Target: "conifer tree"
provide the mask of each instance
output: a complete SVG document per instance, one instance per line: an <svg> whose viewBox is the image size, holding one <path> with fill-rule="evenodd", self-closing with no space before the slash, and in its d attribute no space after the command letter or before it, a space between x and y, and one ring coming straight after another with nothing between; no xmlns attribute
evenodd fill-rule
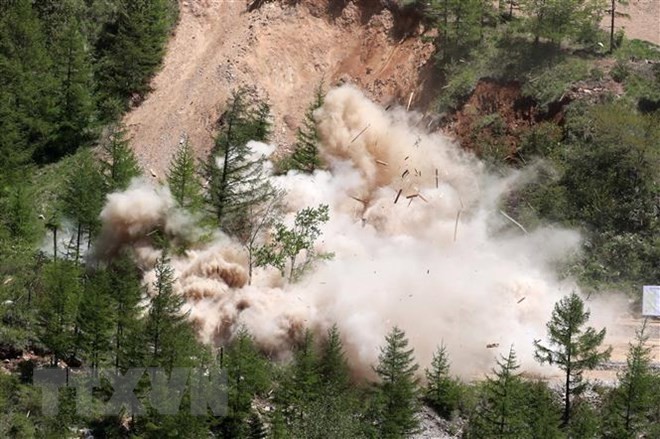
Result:
<svg viewBox="0 0 660 439"><path fill-rule="evenodd" d="M6 166L4 162L1 166L10 172L9 163L13 166L25 164L32 156L35 151L42 151L51 139L54 128L54 119L57 111L55 99L57 83L53 75L52 60L48 53L42 27L31 1L27 0L18 0L7 3L0 16L0 98L0 143L0 158L9 160Z"/></svg>
<svg viewBox="0 0 660 439"><path fill-rule="evenodd" d="M319 373L321 382L326 388L323 395L327 395L332 393L341 394L347 390L349 385L349 371L338 327L335 323L327 332L327 337L319 355Z"/></svg>
<svg viewBox="0 0 660 439"><path fill-rule="evenodd" d="M435 410L443 417L448 419L454 410L458 408L460 393L460 389L457 381L450 376L450 365L445 345L441 344L433 356L431 368L426 370L427 385L425 395L426 399Z"/></svg>
<svg viewBox="0 0 660 439"><path fill-rule="evenodd" d="M76 223L75 251L75 261L78 262L81 251L81 245L84 233L88 232L88 239L91 239L92 234L98 227L98 217L104 203L104 182L103 177L90 152L85 151L80 156L68 176L63 197L63 212Z"/></svg>
<svg viewBox="0 0 660 439"><path fill-rule="evenodd" d="M269 382L268 371L264 360L257 349L252 338L245 328L241 328L229 345L226 349L222 366L227 371L229 389L228 396L228 415L222 419L221 427L224 435L230 437L237 437L250 430L252 420L248 421L253 398L266 392Z"/></svg>
<svg viewBox="0 0 660 439"><path fill-rule="evenodd" d="M18 181L9 188L5 199L0 199L2 202L2 213L0 213L2 220L10 235L14 239L23 241L31 244L36 238L38 229L37 218L34 209L34 199L33 190L24 182Z"/></svg>
<svg viewBox="0 0 660 439"><path fill-rule="evenodd" d="M378 422L381 437L396 438L404 438L417 430L418 422L415 416L418 408L418 383L415 375L419 367L415 362L412 348L408 349L408 341L403 331L395 326L386 337L386 344L381 349L378 365L374 369L381 381L377 384L377 391L382 401L382 407L380 411Z"/></svg>
<svg viewBox="0 0 660 439"><path fill-rule="evenodd" d="M80 274L76 266L65 260L58 260L46 265L43 274L43 286L44 290L38 301L39 314L40 340L52 351L52 365L57 365L60 360L66 358L72 352L74 343L74 329L80 298L80 287L79 278Z"/></svg>
<svg viewBox="0 0 660 439"><path fill-rule="evenodd" d="M174 199L180 207L193 211L197 211L201 208L203 201L200 184L196 167L196 160L192 149L187 139L179 146L170 164L167 176L168 185Z"/></svg>
<svg viewBox="0 0 660 439"><path fill-rule="evenodd" d="M492 371L494 376L488 376L483 391L482 401L475 416L471 421L470 430L470 437L507 438L514 438L525 437L525 426L523 414L523 383L516 371L519 367L513 346L512 346L507 356L497 361L498 368Z"/></svg>
<svg viewBox="0 0 660 439"><path fill-rule="evenodd" d="M52 145L47 152L48 156L56 158L66 154L74 152L92 138L92 133L90 129L93 119L94 105L92 94L93 81L91 67L91 61L85 38L80 31L81 23L75 13L71 12L63 24L53 48L54 70L55 76L59 84L56 100L58 112L55 121L57 126Z"/></svg>
<svg viewBox="0 0 660 439"><path fill-rule="evenodd" d="M303 172L312 173L323 164L319 155L319 149L320 139L314 116L314 111L321 107L324 101L323 83L320 83L315 92L314 100L307 110L301 127L297 129L296 139L291 156L285 160L284 170L295 169Z"/></svg>
<svg viewBox="0 0 660 439"><path fill-rule="evenodd" d="M122 254L115 258L108 268L109 272L113 303L113 318L115 325L113 332L113 341L114 367L119 368L125 368L136 365L144 366L141 361L144 356L144 341L142 324L140 317L143 308L141 304L142 291L137 269L128 255Z"/></svg>
<svg viewBox="0 0 660 439"><path fill-rule="evenodd" d="M294 361L290 370L290 374L286 379L282 393L282 400L283 412L286 420L290 423L305 416L309 410L309 406L319 395L319 377L317 356L314 345L314 337L308 329L305 333L304 338L294 353Z"/></svg>
<svg viewBox="0 0 660 439"><path fill-rule="evenodd" d="M77 347L82 353L87 365L92 368L99 368L107 359L112 347L112 337L114 325L113 305L110 290L110 279L108 274L104 269L92 274L86 282L78 311L77 322L78 331L77 338Z"/></svg>
<svg viewBox="0 0 660 439"><path fill-rule="evenodd" d="M230 102L219 134L206 164L205 171L208 187L206 198L207 204L214 215L219 226L228 233L235 235L239 233L243 225L242 220L248 207L263 203L276 194L264 171L264 165L266 158L262 155L256 157L248 144L249 140L262 141L267 140L269 122L266 104L256 104L257 110L246 101L246 91L241 89L234 93Z"/></svg>
<svg viewBox="0 0 660 439"><path fill-rule="evenodd" d="M560 427L561 421L561 408L557 396L548 386L545 382L539 380L531 383L526 383L524 395L521 405L524 409L525 422L527 431L530 437L541 439L555 439L561 437Z"/></svg>
<svg viewBox="0 0 660 439"><path fill-rule="evenodd" d="M126 189L130 183L131 179L140 175L141 171L134 153L130 147L129 142L126 138L126 132L122 126L114 129L108 142L103 145L103 157L101 161L101 167L105 182L105 191L108 193Z"/></svg>
<svg viewBox="0 0 660 439"><path fill-rule="evenodd" d="M653 375L651 368L651 349L648 345L647 323L646 319L641 327L636 332L635 342L630 344L625 368L619 375L619 385L613 392L613 413L608 413L606 420L609 425L609 437L626 438L635 438L648 434L649 416L652 407Z"/></svg>
<svg viewBox="0 0 660 439"><path fill-rule="evenodd" d="M604 339L606 332L605 328L598 332L592 327L583 328L590 316L590 312L584 309L584 301L574 292L559 301L553 309L551 320L546 324L551 347L547 347L541 344L540 340L535 340L535 358L542 364L557 365L564 373L565 378L564 391L564 408L562 420L564 426L568 425L571 415L571 398L583 392L585 385L582 375L585 370L590 370L609 358L611 351L611 347L603 351L598 350Z"/></svg>
<svg viewBox="0 0 660 439"><path fill-rule="evenodd" d="M174 270L170 267L167 255L163 254L156 263L155 272L156 278L153 284L153 294L150 299L150 305L145 325L145 333L149 343L152 364L156 366L165 367L170 369L175 366L180 366L178 359L184 358L189 350L184 346L194 344L194 340L191 336L186 319L186 315L181 311L185 300L174 291ZM182 337L186 343L180 343Z"/></svg>
<svg viewBox="0 0 660 439"><path fill-rule="evenodd" d="M149 80L159 66L164 52L167 35L171 25L171 14L169 9L168 0L119 0L117 4L116 22L108 29L114 29L114 33L108 33L99 44L102 48L97 74L101 89L105 94L101 105L106 118L112 118L125 109L129 99L134 95L142 96L149 91Z"/></svg>

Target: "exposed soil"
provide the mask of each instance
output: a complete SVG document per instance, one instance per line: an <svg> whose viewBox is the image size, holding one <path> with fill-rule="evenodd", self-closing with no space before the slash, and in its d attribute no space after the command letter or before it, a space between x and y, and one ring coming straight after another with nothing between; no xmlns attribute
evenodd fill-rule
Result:
<svg viewBox="0 0 660 439"><path fill-rule="evenodd" d="M153 91L140 106L131 111L125 119L135 150L144 166L162 174L180 140L186 135L201 155L211 147L216 121L228 96L238 87L247 86L258 96L269 99L274 117L274 141L281 149L291 141L316 88L323 79L327 86L340 82L356 83L378 102L406 104L414 91L413 103L423 100L425 66L433 54L433 45L408 36L419 32L413 23L407 28L377 1L345 2L338 0L306 0L296 5L287 5L280 2L267 3L252 12L247 12L248 4L240 1L206 0L181 1L180 22L169 45L162 69L152 81Z"/></svg>
<svg viewBox="0 0 660 439"><path fill-rule="evenodd" d="M629 0L628 5L616 5L616 11L629 16L615 17L615 31L623 29L627 37L631 39L639 39L649 41L654 43L660 45L660 0ZM609 30L611 23L611 17L605 16L601 23L602 27Z"/></svg>

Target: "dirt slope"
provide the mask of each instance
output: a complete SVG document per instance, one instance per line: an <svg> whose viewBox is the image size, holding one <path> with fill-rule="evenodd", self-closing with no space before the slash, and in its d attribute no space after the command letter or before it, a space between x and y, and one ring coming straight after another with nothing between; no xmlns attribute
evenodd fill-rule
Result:
<svg viewBox="0 0 660 439"><path fill-rule="evenodd" d="M283 147L291 140L317 85L324 77L326 85L342 81L354 82L382 103L398 102L406 104L411 92L424 88L423 68L432 54L433 47L414 38L405 38L406 30L394 29L394 16L377 2L348 3L320 0L306 0L295 6L289 6L276 2L264 4L258 11L246 12L247 3L240 1L206 0L181 1L180 22L169 45L163 68L153 81L153 91L142 104L126 115L125 122L133 140L133 145L142 163L161 175L181 138L187 136L201 155L211 147L215 122L229 93L238 86L254 86L254 93L269 100L272 106L275 127L274 142ZM408 29L408 35L417 29Z"/></svg>
<svg viewBox="0 0 660 439"><path fill-rule="evenodd" d="M615 19L615 30L623 28L627 37L631 39L637 39L646 40L660 45L660 0L629 0L628 5L617 5L616 10L629 16ZM610 17L604 17L601 24L603 28L609 29L610 25Z"/></svg>

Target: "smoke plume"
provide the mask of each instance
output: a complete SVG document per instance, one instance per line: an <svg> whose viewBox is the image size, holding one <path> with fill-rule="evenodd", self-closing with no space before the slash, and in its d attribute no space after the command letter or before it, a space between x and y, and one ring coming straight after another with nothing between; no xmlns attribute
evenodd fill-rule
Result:
<svg viewBox="0 0 660 439"><path fill-rule="evenodd" d="M297 210L322 203L330 205L330 220L324 227L318 250L335 253L334 260L320 262L299 283L287 284L275 270L257 269L251 285L247 285L247 257L240 245L220 233L213 243L172 259L177 289L187 300L191 317L205 342L223 343L241 326L247 327L263 350L284 357L307 328L321 334L334 323L338 323L350 361L356 372L368 374L386 334L395 324L407 332L420 365L427 366L436 347L443 341L451 357L454 373L467 377L492 368L494 356L514 344L524 367L533 367L532 340L542 338L554 303L575 287L558 279L554 265L578 248L580 237L576 232L554 227L539 228L526 233L498 210L498 200L521 179L517 172L504 177L491 175L477 159L444 136L419 129L420 116L400 109L385 111L353 87L345 86L331 90L315 116L322 141L321 150L327 168L310 175L293 172L272 178L274 184L285 189L285 220L291 221ZM191 234L192 223L175 208L169 191L138 180L127 191L110 195L102 216L104 226L100 249L105 255L124 243L138 248L136 255L145 269L145 283L153 279L152 265L159 252L149 247L147 233L158 227L175 236ZM266 145L254 144L255 151L267 151Z"/></svg>

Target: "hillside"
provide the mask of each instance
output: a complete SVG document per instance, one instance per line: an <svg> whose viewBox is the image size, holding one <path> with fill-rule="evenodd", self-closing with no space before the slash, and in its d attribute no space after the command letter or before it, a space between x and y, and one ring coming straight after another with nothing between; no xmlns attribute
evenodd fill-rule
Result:
<svg viewBox="0 0 660 439"><path fill-rule="evenodd" d="M489 438L606 439L660 437L660 320L643 316L657 288L660 248L660 1L617 1L616 37L610 40L606 11L612 0L256 0L252 2L216 0L17 0L0 5L0 437L325 439L329 438L456 439Z"/></svg>
<svg viewBox="0 0 660 439"><path fill-rule="evenodd" d="M419 31L418 27L404 28L396 27L392 13L376 1L343 4L338 1L313 0L291 5L280 2L267 2L253 12L247 12L244 3L216 0L182 2L180 21L169 44L163 67L152 82L153 91L143 103L129 113L124 121L130 131L133 146L144 165L162 172L183 135L187 136L200 153L208 151L211 145L216 122L231 91L247 85L256 96L268 99L273 111L274 143L283 148L291 141L317 86L324 80L326 87L342 82L355 83L379 103L405 105L412 92L414 103L424 98L433 46L413 36Z"/></svg>

